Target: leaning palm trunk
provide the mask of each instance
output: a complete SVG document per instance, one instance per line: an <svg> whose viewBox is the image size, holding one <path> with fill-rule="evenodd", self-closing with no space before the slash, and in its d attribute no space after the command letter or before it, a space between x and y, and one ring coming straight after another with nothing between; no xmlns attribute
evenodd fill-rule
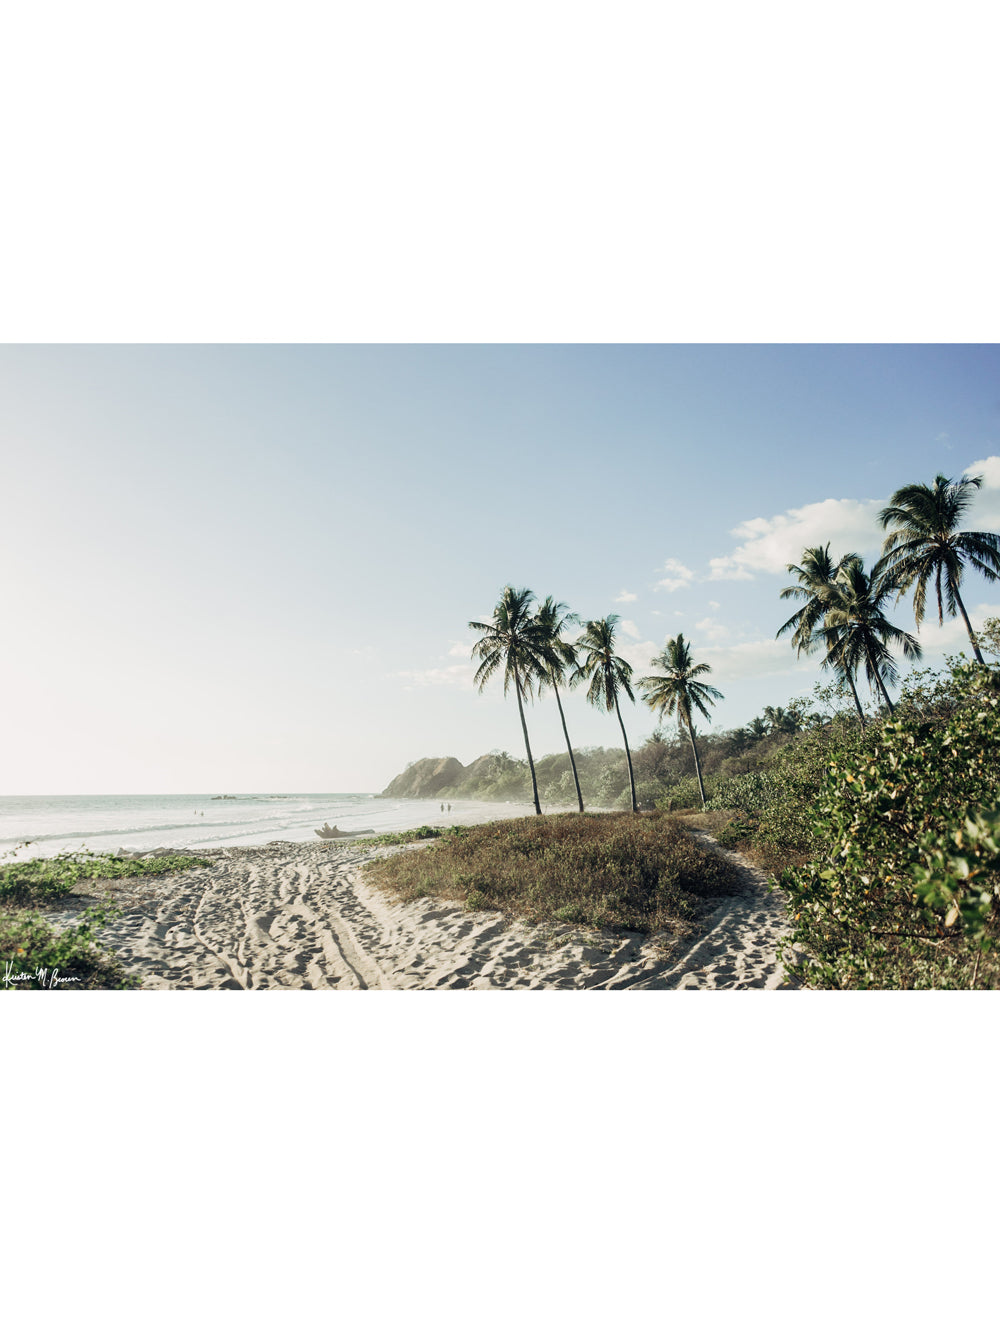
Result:
<svg viewBox="0 0 1000 1333"><path fill-rule="evenodd" d="M865 729L866 722L864 712L860 702L851 672L845 668L844 675L850 687L860 722L862 733Z"/></svg>
<svg viewBox="0 0 1000 1333"><path fill-rule="evenodd" d="M615 709L622 732L627 761L631 798L631 806L633 813L638 811L631 754L628 744L627 737L616 696L615 701Z"/></svg>
<svg viewBox="0 0 1000 1333"><path fill-rule="evenodd" d="M707 803L698 753L695 740L695 729L689 716L686 721L692 748L703 810L705 809Z"/></svg>
<svg viewBox="0 0 1000 1333"><path fill-rule="evenodd" d="M976 659L980 665L985 665L985 663L967 613L957 588L954 591L955 600L964 621Z"/></svg>
<svg viewBox="0 0 1000 1333"><path fill-rule="evenodd" d="M520 718L531 778L533 797L536 814L541 815L541 811L538 792L536 775L532 757L522 702L520 675L515 668L515 686Z"/></svg>
<svg viewBox="0 0 1000 1333"><path fill-rule="evenodd" d="M894 714L894 706L888 693L880 673L876 670L875 677L890 714Z"/></svg>
<svg viewBox="0 0 1000 1333"><path fill-rule="evenodd" d="M584 812L584 805L575 760L570 741L560 698L554 676L551 681L555 694L574 779L580 812Z"/></svg>

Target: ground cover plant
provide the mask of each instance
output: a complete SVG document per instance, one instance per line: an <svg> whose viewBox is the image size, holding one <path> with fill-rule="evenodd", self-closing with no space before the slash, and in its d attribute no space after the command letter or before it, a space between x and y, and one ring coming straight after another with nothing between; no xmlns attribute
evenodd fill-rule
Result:
<svg viewBox="0 0 1000 1333"><path fill-rule="evenodd" d="M96 932L120 912L108 903L86 909L77 923L57 931L37 910L0 910L0 967L2 971L2 989L8 991L48 989L83 990L133 989L141 986L141 979L126 973L116 958L101 951L95 943Z"/></svg>
<svg viewBox="0 0 1000 1333"><path fill-rule="evenodd" d="M115 958L101 951L95 943L96 933L119 912L111 900L86 908L76 922L59 930L31 907L52 906L72 894L111 880L164 875L211 864L202 857L169 853L145 858L83 851L10 863L0 870L0 965L3 969L3 989L130 989L141 984L138 978L126 974Z"/></svg>
<svg viewBox="0 0 1000 1333"><path fill-rule="evenodd" d="M88 881L168 874L211 864L201 857L181 854L166 854L143 858L124 855L83 852L63 853L51 858L36 858L21 862L13 862L0 869L0 906L45 904L66 896L76 887Z"/></svg>
<svg viewBox="0 0 1000 1333"><path fill-rule="evenodd" d="M450 831L425 849L400 853L368 866L366 876L405 901L430 896L461 902L470 910L500 910L532 921L553 920L595 927L657 933L700 918L716 898L736 891L738 872L722 857L696 843L682 825L664 813L574 814L507 820Z"/></svg>
<svg viewBox="0 0 1000 1333"><path fill-rule="evenodd" d="M371 847L402 845L438 838L445 834L456 834L463 831L462 826L454 825L447 829L437 826L423 825L414 829L397 832L391 832L364 838L358 839L355 845L366 848Z"/></svg>

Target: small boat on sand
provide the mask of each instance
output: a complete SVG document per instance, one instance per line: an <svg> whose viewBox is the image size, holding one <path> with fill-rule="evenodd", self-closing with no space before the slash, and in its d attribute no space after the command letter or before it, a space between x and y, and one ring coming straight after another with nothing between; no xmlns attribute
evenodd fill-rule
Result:
<svg viewBox="0 0 1000 1333"><path fill-rule="evenodd" d="M341 831L335 825L331 828L328 822L325 822L323 827L315 830L316 834L322 839L346 838L374 833L375 829L367 829L347 831Z"/></svg>

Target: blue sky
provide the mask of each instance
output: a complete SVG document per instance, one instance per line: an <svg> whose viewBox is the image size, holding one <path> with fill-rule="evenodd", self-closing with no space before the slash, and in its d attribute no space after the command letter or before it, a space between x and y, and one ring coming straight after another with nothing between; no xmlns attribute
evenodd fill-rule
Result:
<svg viewBox="0 0 1000 1333"><path fill-rule="evenodd" d="M554 595L586 618L621 614L623 651L640 671L668 636L683 632L726 696L712 720L727 728L811 688L819 673L773 635L791 608L777 600L786 562L817 541L877 553L874 512L897 486L984 463L988 480L969 525L1000 528L1000 352L995 346L418 346L8 346L0 350L0 423L8 445L3 553L8 650L0 670L11 709L0 766L0 791L380 790L410 759L452 753L466 763L493 747L522 751L515 706L493 687L481 698L471 688L469 619L487 619L505 582ZM574 696L566 710L574 744L617 744L616 724ZM554 704L543 700L528 716L536 754L562 748ZM1000 589L969 575L967 603L980 614L1000 614ZM929 661L962 644L958 625L924 626ZM630 738L640 742L656 721L641 703L625 712ZM913 628L908 605L899 605L897 623Z"/></svg>

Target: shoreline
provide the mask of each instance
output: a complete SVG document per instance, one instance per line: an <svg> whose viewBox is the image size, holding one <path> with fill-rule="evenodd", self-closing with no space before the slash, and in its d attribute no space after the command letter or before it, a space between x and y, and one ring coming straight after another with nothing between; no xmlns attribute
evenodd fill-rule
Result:
<svg viewBox="0 0 1000 1333"><path fill-rule="evenodd" d="M299 811L289 819L273 820L273 804L265 815L258 812L249 815L250 827L242 828L227 821L220 824L190 822L190 813L160 808L154 817L129 828L127 812L115 811L115 822L108 826L109 814L92 808L89 812L69 811L58 818L72 822L47 827L32 815L19 815L20 829L7 831L0 846L0 859L26 860L38 857L48 859L67 853L90 851L102 854L146 855L166 849L195 854L288 842L308 847L319 842L315 830L327 823L344 828L348 835L361 837L399 832L421 825L467 825L521 817L535 812L532 803L481 802L469 799L452 802L454 809L441 811L441 802L419 798L365 798L348 806L332 798ZM545 814L562 813L567 807L542 807Z"/></svg>

